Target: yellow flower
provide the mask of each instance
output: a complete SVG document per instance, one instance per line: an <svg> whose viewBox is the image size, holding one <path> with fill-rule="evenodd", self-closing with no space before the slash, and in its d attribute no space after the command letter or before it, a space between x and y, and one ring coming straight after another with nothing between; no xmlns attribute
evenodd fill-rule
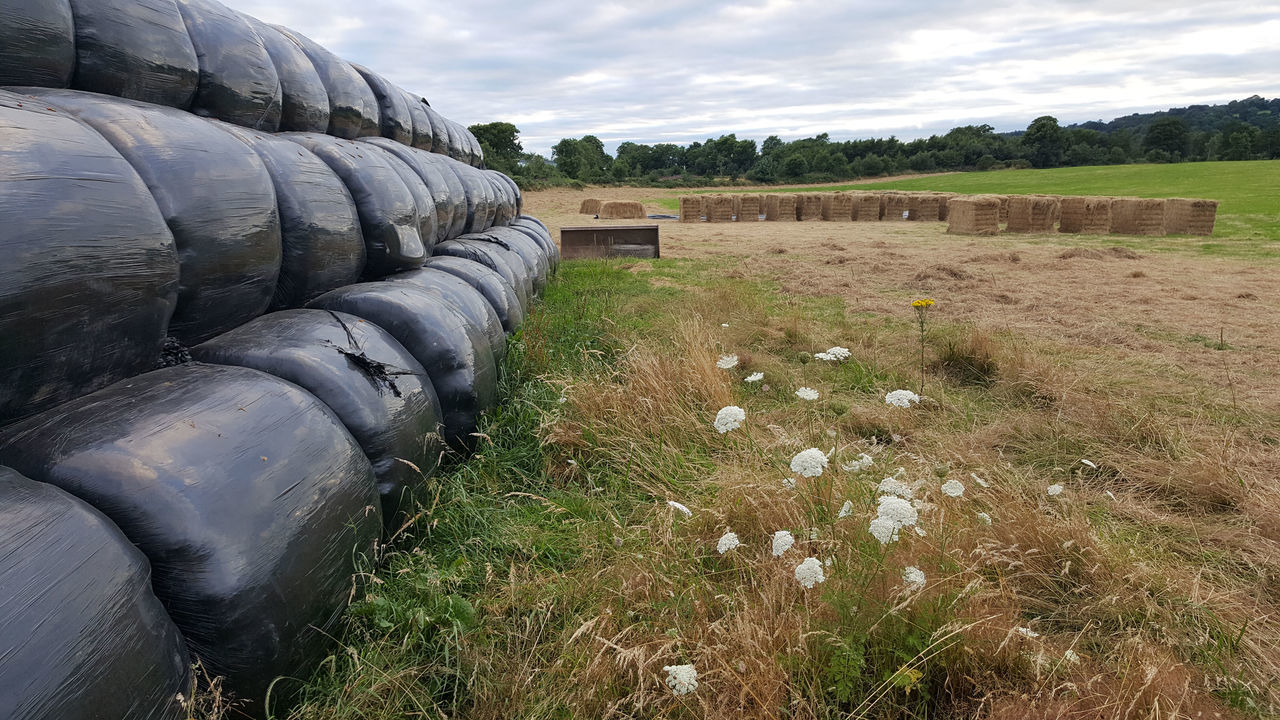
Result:
<svg viewBox="0 0 1280 720"><path fill-rule="evenodd" d="M919 308L926 308L934 305L935 301L930 298L925 298L923 299L918 299L912 302L912 307Z"/></svg>

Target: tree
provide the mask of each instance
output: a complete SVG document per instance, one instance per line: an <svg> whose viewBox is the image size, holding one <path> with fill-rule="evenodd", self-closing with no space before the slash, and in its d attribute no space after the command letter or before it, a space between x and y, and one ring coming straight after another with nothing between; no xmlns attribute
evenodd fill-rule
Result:
<svg viewBox="0 0 1280 720"><path fill-rule="evenodd" d="M1189 147L1190 133L1185 121L1181 117L1167 116L1155 120L1149 128L1143 142L1143 150L1149 154L1154 150L1162 151L1175 158L1180 158L1186 155Z"/></svg>
<svg viewBox="0 0 1280 720"><path fill-rule="evenodd" d="M1022 143L1027 152L1027 158L1035 168L1053 168L1061 165L1065 149L1064 134L1056 118L1049 116L1043 116L1034 120L1029 126L1022 139Z"/></svg>
<svg viewBox="0 0 1280 720"><path fill-rule="evenodd" d="M801 177L809 172L809 164L802 155L796 154L788 157L782 162L781 172L782 176L789 179L793 179Z"/></svg>
<svg viewBox="0 0 1280 720"><path fill-rule="evenodd" d="M558 169L569 178L579 179L582 164L578 148L579 141L575 139L565 138L552 147L552 159Z"/></svg>
<svg viewBox="0 0 1280 720"><path fill-rule="evenodd" d="M517 164L523 151L523 147L519 140L519 129L511 123L503 122L492 122L492 123L472 125L468 128L481 144L488 165L494 166L499 162L513 168Z"/></svg>

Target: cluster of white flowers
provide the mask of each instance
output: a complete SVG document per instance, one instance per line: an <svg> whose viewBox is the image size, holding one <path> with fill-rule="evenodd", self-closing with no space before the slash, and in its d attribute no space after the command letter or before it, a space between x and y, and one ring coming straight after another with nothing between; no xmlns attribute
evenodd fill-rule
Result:
<svg viewBox="0 0 1280 720"><path fill-rule="evenodd" d="M788 490L795 490L797 485L796 479L789 477L781 479L781 482L784 488Z"/></svg>
<svg viewBox="0 0 1280 720"><path fill-rule="evenodd" d="M698 686L697 673L694 664L665 666L662 669L668 673L667 684L677 696L689 694L696 690Z"/></svg>
<svg viewBox="0 0 1280 720"><path fill-rule="evenodd" d="M735 354L730 355L725 355L720 357L716 364L718 368L725 370L731 369L737 366L739 362L738 356Z"/></svg>
<svg viewBox="0 0 1280 720"><path fill-rule="evenodd" d="M675 501L669 500L667 504L672 508L680 512L687 518L691 518L693 514L691 510L687 506Z"/></svg>
<svg viewBox="0 0 1280 720"><path fill-rule="evenodd" d="M772 553L774 557L780 557L794 545L795 539L793 535L787 530L781 530L774 533L772 544Z"/></svg>
<svg viewBox="0 0 1280 720"><path fill-rule="evenodd" d="M915 393L909 390L895 390L886 394L885 401L887 405L903 408L909 408L912 404L919 403L920 397Z"/></svg>
<svg viewBox="0 0 1280 720"><path fill-rule="evenodd" d="M941 487L941 491L946 495L954 498L963 496L966 487L960 482L954 479L948 479Z"/></svg>
<svg viewBox="0 0 1280 720"><path fill-rule="evenodd" d="M865 453L861 453L858 458L848 464L842 464L841 467L845 472L861 472L867 470L874 464L874 459Z"/></svg>
<svg viewBox="0 0 1280 720"><path fill-rule="evenodd" d="M846 360L851 356L851 352L846 348L839 346L835 346L824 352L815 353L814 358L831 362L840 362Z"/></svg>
<svg viewBox="0 0 1280 720"><path fill-rule="evenodd" d="M801 562L795 569L795 576L797 580L804 588L809 589L825 581L825 576L822 563L816 558L810 557Z"/></svg>
<svg viewBox="0 0 1280 720"><path fill-rule="evenodd" d="M1029 628L1020 626L1016 628L1016 632L1025 637L1033 639L1040 637L1039 633Z"/></svg>
<svg viewBox="0 0 1280 720"><path fill-rule="evenodd" d="M851 516L853 511L853 505L852 501L846 500L840 509L838 515L838 519L842 519Z"/></svg>
<svg viewBox="0 0 1280 720"><path fill-rule="evenodd" d="M737 548L741 544L737 535L730 531L726 531L719 540L717 544L717 552L722 555L729 551Z"/></svg>
<svg viewBox="0 0 1280 720"><path fill-rule="evenodd" d="M795 455L791 461L790 466L791 470L807 478L820 477L828 465L828 456L817 448L809 448Z"/></svg>
<svg viewBox="0 0 1280 720"><path fill-rule="evenodd" d="M992 517L988 513L984 512L979 512L975 515L982 523L989 526L993 524Z"/></svg>
<svg viewBox="0 0 1280 720"><path fill-rule="evenodd" d="M1075 665L1081 663L1081 658L1078 653L1071 649L1067 649L1064 654L1064 661L1071 665Z"/></svg>
<svg viewBox="0 0 1280 720"><path fill-rule="evenodd" d="M877 517L871 521L869 530L874 537L883 544L888 544L897 540L899 531L903 528L916 525L918 518L918 511L908 500L898 497L886 495L879 498Z"/></svg>
<svg viewBox="0 0 1280 720"><path fill-rule="evenodd" d="M902 575L903 581L908 592L915 592L921 590L926 586L927 580L925 573L919 567L911 566L904 569Z"/></svg>
<svg viewBox="0 0 1280 720"><path fill-rule="evenodd" d="M1050 485L1047 489L1047 493L1050 497L1054 497L1062 494L1064 490L1064 485L1057 483Z"/></svg>
<svg viewBox="0 0 1280 720"><path fill-rule="evenodd" d="M794 394L799 398L808 401L814 401L819 399L820 393L814 389L806 387L800 387Z"/></svg>
<svg viewBox="0 0 1280 720"><path fill-rule="evenodd" d="M724 434L732 430L740 427L746 418L745 410L737 406L726 406L719 411L714 423L714 427L720 434Z"/></svg>
<svg viewBox="0 0 1280 720"><path fill-rule="evenodd" d="M763 372L756 372L744 378L744 381L748 383L756 383L761 381L765 378Z"/></svg>
<svg viewBox="0 0 1280 720"><path fill-rule="evenodd" d="M895 496L909 500L913 498L913 491L909 486L894 477L885 477L878 486L878 492L883 495L888 495Z"/></svg>

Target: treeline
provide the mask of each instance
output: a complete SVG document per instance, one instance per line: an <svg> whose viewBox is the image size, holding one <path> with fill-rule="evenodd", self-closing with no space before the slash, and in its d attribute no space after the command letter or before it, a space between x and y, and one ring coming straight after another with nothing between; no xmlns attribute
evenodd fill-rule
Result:
<svg viewBox="0 0 1280 720"><path fill-rule="evenodd" d="M1220 106L1196 106L1064 127L1052 116L1037 117L1024 132L996 133L990 125L969 125L923 139L904 142L896 138L832 141L827 134L786 142L772 135L760 143L731 134L688 145L621 143L612 157L597 137L565 138L553 146L551 159L523 151L515 125L494 122L469 128L482 143L489 167L505 172L527 187L548 184L582 183L607 184L703 185L715 182L802 183L837 181L894 174L1019 168L1280 158L1280 101L1254 97Z"/></svg>

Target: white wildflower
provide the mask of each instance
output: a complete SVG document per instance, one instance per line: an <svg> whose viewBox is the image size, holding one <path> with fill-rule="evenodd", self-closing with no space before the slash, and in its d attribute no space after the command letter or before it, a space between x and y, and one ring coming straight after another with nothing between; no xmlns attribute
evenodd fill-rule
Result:
<svg viewBox="0 0 1280 720"><path fill-rule="evenodd" d="M824 561L824 567L829 568L833 566L834 562L833 558L828 557Z"/></svg>
<svg viewBox="0 0 1280 720"><path fill-rule="evenodd" d="M989 514L985 512L978 512L976 516L982 523L989 526L993 524L993 520Z"/></svg>
<svg viewBox="0 0 1280 720"><path fill-rule="evenodd" d="M1098 466L1093 462L1087 459L1081 459L1080 462L1088 467L1092 469L1098 469Z"/></svg>
<svg viewBox="0 0 1280 720"><path fill-rule="evenodd" d="M722 555L731 550L735 549L741 545L740 540L736 534L730 531L726 531L719 540L717 544L717 552Z"/></svg>
<svg viewBox="0 0 1280 720"><path fill-rule="evenodd" d="M927 532L921 527L917 525L914 529L914 533L920 537L927 537Z"/></svg>
<svg viewBox="0 0 1280 720"><path fill-rule="evenodd" d="M795 490L797 485L796 480L790 477L782 479L781 484L788 490Z"/></svg>
<svg viewBox="0 0 1280 720"><path fill-rule="evenodd" d="M839 511L838 518L841 519L848 517L853 513L853 505L852 501L846 500Z"/></svg>
<svg viewBox="0 0 1280 720"><path fill-rule="evenodd" d="M668 506L684 514L686 518L691 518L693 513L687 506L675 501L670 500L667 502Z"/></svg>
<svg viewBox="0 0 1280 720"><path fill-rule="evenodd" d="M960 482L954 479L950 479L941 486L941 491L947 496L955 498L963 496L966 487Z"/></svg>
<svg viewBox="0 0 1280 720"><path fill-rule="evenodd" d="M861 472L867 470L874 464L874 459L865 453L861 453L852 463L840 465L842 469L847 472Z"/></svg>
<svg viewBox="0 0 1280 720"><path fill-rule="evenodd" d="M901 528L915 526L918 520L918 511L912 504L903 498L887 495L879 498L879 504L876 517L871 523L869 530L883 545L898 540L898 532Z"/></svg>
<svg viewBox="0 0 1280 720"><path fill-rule="evenodd" d="M1050 497L1054 497L1062 494L1064 490L1063 484L1056 483L1051 485L1047 489L1047 493Z"/></svg>
<svg viewBox="0 0 1280 720"><path fill-rule="evenodd" d="M904 569L902 574L902 578L908 592L916 592L923 589L926 585L927 579L925 574L919 567L911 566Z"/></svg>
<svg viewBox="0 0 1280 720"><path fill-rule="evenodd" d="M814 401L819 399L820 393L814 389L806 387L802 387L795 392L795 395L801 399L809 401Z"/></svg>
<svg viewBox="0 0 1280 720"><path fill-rule="evenodd" d="M762 381L764 378L763 372L756 372L744 378L744 381L748 383L754 383Z"/></svg>
<svg viewBox="0 0 1280 720"><path fill-rule="evenodd" d="M817 558L811 557L801 562L795 569L795 576L797 580L804 588L809 589L825 581L825 577L822 564Z"/></svg>
<svg viewBox="0 0 1280 720"><path fill-rule="evenodd" d="M791 470L807 478L820 477L829 463L827 455L817 448L809 448L795 455L791 461L790 466Z"/></svg>
<svg viewBox="0 0 1280 720"><path fill-rule="evenodd" d="M788 530L781 530L774 533L772 541L772 553L774 557L779 557L792 547L796 541L794 537Z"/></svg>
<svg viewBox="0 0 1280 720"><path fill-rule="evenodd" d="M1104 492L1108 497L1114 501L1118 501L1118 499L1112 491L1108 490Z"/></svg>
<svg viewBox="0 0 1280 720"><path fill-rule="evenodd" d="M886 404L897 407L904 408L909 408L912 404L920 402L920 397L915 393L909 390L895 390L887 394L885 398Z"/></svg>
<svg viewBox="0 0 1280 720"><path fill-rule="evenodd" d="M1020 626L1016 628L1016 632L1025 637L1034 639L1040 637L1039 633L1029 628Z"/></svg>
<svg viewBox="0 0 1280 720"><path fill-rule="evenodd" d="M720 434L724 434L734 429L741 427L746 418L746 412L740 407L731 405L723 408L718 413L714 423L714 427Z"/></svg>
<svg viewBox="0 0 1280 720"><path fill-rule="evenodd" d="M725 370L731 369L737 366L739 362L738 356L735 354L730 355L725 355L720 357L716 364L718 368Z"/></svg>
<svg viewBox="0 0 1280 720"><path fill-rule="evenodd" d="M913 498L913 492L909 486L893 477L885 477L878 486L878 492L883 495L891 495L907 499Z"/></svg>
<svg viewBox="0 0 1280 720"><path fill-rule="evenodd" d="M811 528L809 532L809 540L817 540L820 535L820 530L817 528Z"/></svg>
<svg viewBox="0 0 1280 720"><path fill-rule="evenodd" d="M970 476L980 487L985 488L989 488L990 484L986 481L974 473L971 473Z"/></svg>
<svg viewBox="0 0 1280 720"><path fill-rule="evenodd" d="M818 352L820 353L815 353L814 358L825 361L835 361L838 359L836 357L826 352Z"/></svg>
<svg viewBox="0 0 1280 720"><path fill-rule="evenodd" d="M1067 649L1064 654L1064 661L1072 665L1078 664L1081 662L1081 658L1078 653L1071 649Z"/></svg>
<svg viewBox="0 0 1280 720"><path fill-rule="evenodd" d="M877 517L871 521L869 528L870 532L883 546L897 540L897 533L898 529L895 523L891 519L883 517Z"/></svg>
<svg viewBox="0 0 1280 720"><path fill-rule="evenodd" d="M828 358L835 361L842 361L851 357L851 352L846 348L839 346L830 348L824 354L830 357Z"/></svg>
<svg viewBox="0 0 1280 720"><path fill-rule="evenodd" d="M698 686L697 673L694 664L665 666L662 669L668 673L667 684L677 696L689 694L696 690Z"/></svg>
<svg viewBox="0 0 1280 720"><path fill-rule="evenodd" d="M558 398L558 404L563 404L567 403L568 399L567 397L563 396L562 396Z"/></svg>

